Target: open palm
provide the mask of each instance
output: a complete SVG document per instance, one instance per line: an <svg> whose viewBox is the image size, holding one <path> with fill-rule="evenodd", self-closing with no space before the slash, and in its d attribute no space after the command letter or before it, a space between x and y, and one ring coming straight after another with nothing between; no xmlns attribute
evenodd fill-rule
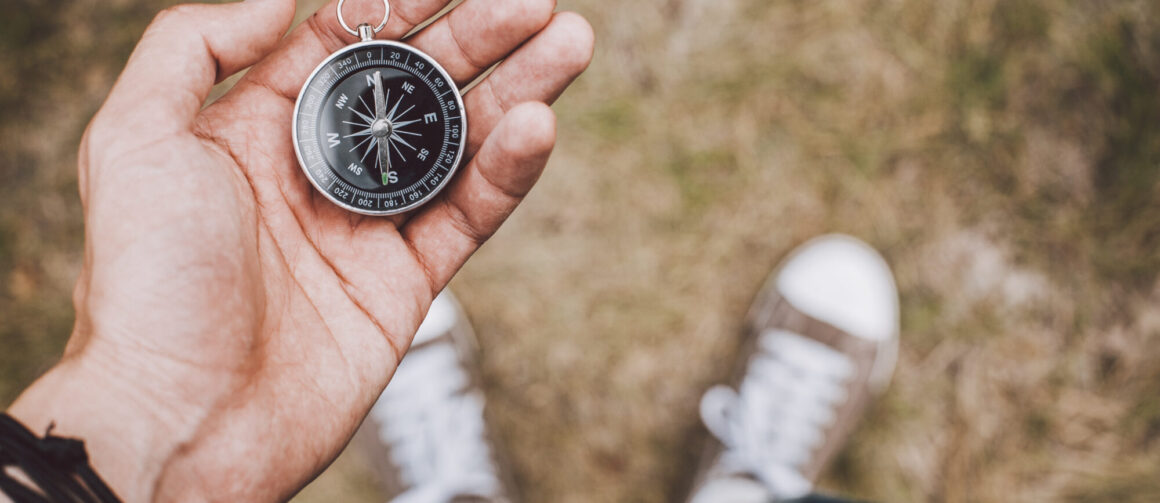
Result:
<svg viewBox="0 0 1160 503"><path fill-rule="evenodd" d="M408 40L440 62L461 87L501 60L498 68L464 97L470 127L465 164L447 189L419 211L390 218L365 217L341 210L315 191L299 169L291 143L290 127L295 97L311 70L331 52L355 40L339 27L332 2L283 40L294 11L294 0L248 0L238 4L178 6L161 14L147 31L108 100L89 127L81 150L80 181L86 221L86 262L76 291L77 325L63 362L20 397L11 411L35 429L56 421L58 433L85 438L97 470L128 500L191 498L238 501L283 500L305 484L337 455L390 378L431 301L469 257L498 228L538 178L555 141L554 117L547 107L590 62L593 34L584 20L573 14L553 14L554 0L468 0ZM393 0L390 21L379 37L397 39L445 7L449 0ZM374 23L383 16L380 0L348 1L345 18ZM214 82L255 65L227 95L209 107L201 107Z"/></svg>

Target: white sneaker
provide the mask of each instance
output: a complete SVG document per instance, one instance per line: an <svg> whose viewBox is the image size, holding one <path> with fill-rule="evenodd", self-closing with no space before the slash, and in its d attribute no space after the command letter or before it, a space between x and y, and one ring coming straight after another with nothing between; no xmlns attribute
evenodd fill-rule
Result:
<svg viewBox="0 0 1160 503"><path fill-rule="evenodd" d="M747 337L736 388L716 385L703 396L700 415L713 437L701 465L690 501L695 503L762 502L808 496L816 480L846 442L873 396L884 390L894 369L898 348L898 295L888 264L871 247L849 236L829 235L812 240L794 251L759 293L747 317Z"/></svg>
<svg viewBox="0 0 1160 503"><path fill-rule="evenodd" d="M475 365L477 348L473 332L462 309L449 291L444 291L435 299L412 344L390 383L373 407L354 441L375 461L376 474L385 487L390 500L397 503L444 503L466 501L507 502L509 493L506 474L495 461L483 414L484 400Z"/></svg>

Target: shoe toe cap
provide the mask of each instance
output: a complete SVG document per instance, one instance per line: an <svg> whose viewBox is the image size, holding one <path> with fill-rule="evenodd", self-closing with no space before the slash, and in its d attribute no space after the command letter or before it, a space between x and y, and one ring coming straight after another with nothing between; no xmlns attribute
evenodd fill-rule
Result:
<svg viewBox="0 0 1160 503"><path fill-rule="evenodd" d="M827 235L815 239L799 247L784 264L776 279L777 291L796 308L813 317L830 324L852 335L882 343L895 337L898 331L898 294L890 268L882 257L870 246L852 237L841 235Z"/></svg>

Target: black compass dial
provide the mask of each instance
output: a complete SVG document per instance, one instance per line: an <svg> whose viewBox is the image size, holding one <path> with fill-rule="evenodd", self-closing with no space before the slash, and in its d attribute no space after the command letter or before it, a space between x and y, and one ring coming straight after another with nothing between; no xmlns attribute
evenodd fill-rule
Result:
<svg viewBox="0 0 1160 503"><path fill-rule="evenodd" d="M384 41L371 41L353 45L329 57L307 81L296 106L294 132L295 144L302 167L316 188L340 206L363 214L388 215L410 210L427 201L446 185L462 156L466 125L459 91L444 70L426 55L406 45Z"/></svg>

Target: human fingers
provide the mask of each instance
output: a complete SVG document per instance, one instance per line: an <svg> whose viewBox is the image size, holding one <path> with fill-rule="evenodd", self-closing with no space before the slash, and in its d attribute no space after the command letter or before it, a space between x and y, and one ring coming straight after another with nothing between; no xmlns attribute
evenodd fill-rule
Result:
<svg viewBox="0 0 1160 503"><path fill-rule="evenodd" d="M469 121L467 151L469 156L476 152L511 108L521 103L535 101L552 104L563 92L588 66L593 55L594 39L592 28L582 16L570 12L555 14L546 27L504 61L485 79L465 96L465 108Z"/></svg>
<svg viewBox="0 0 1160 503"><path fill-rule="evenodd" d="M409 220L400 231L425 271L434 293L446 284L472 253L495 232L530 190L540 175L555 144L555 116L547 104L531 102L514 107L496 126L478 153L440 197Z"/></svg>
<svg viewBox="0 0 1160 503"><path fill-rule="evenodd" d="M248 0L227 4L182 4L162 11L148 27L94 124L108 120L111 126L104 131L109 140L128 137L140 140L144 136L162 136L187 129L215 83L255 62L272 50L288 28L294 14L295 0ZM106 138L90 138L90 145L104 145Z"/></svg>
<svg viewBox="0 0 1160 503"><path fill-rule="evenodd" d="M237 86L242 89L254 85L266 88L289 100L295 100L303 83L314 69L326 56L344 46L357 41L358 37L351 35L342 28L337 17L337 0L331 0L294 30L276 50L254 67ZM392 0L389 21L382 31L375 35L380 39L399 39L420 23L435 15L452 0L411 0L407 2ZM352 28L362 23L377 26L383 15L383 4L381 0L348 0L344 5L343 17Z"/></svg>
<svg viewBox="0 0 1160 503"><path fill-rule="evenodd" d="M440 63L460 86L468 83L494 64L505 57L546 26L550 20L556 4L556 0L469 0L406 41L427 53Z"/></svg>

